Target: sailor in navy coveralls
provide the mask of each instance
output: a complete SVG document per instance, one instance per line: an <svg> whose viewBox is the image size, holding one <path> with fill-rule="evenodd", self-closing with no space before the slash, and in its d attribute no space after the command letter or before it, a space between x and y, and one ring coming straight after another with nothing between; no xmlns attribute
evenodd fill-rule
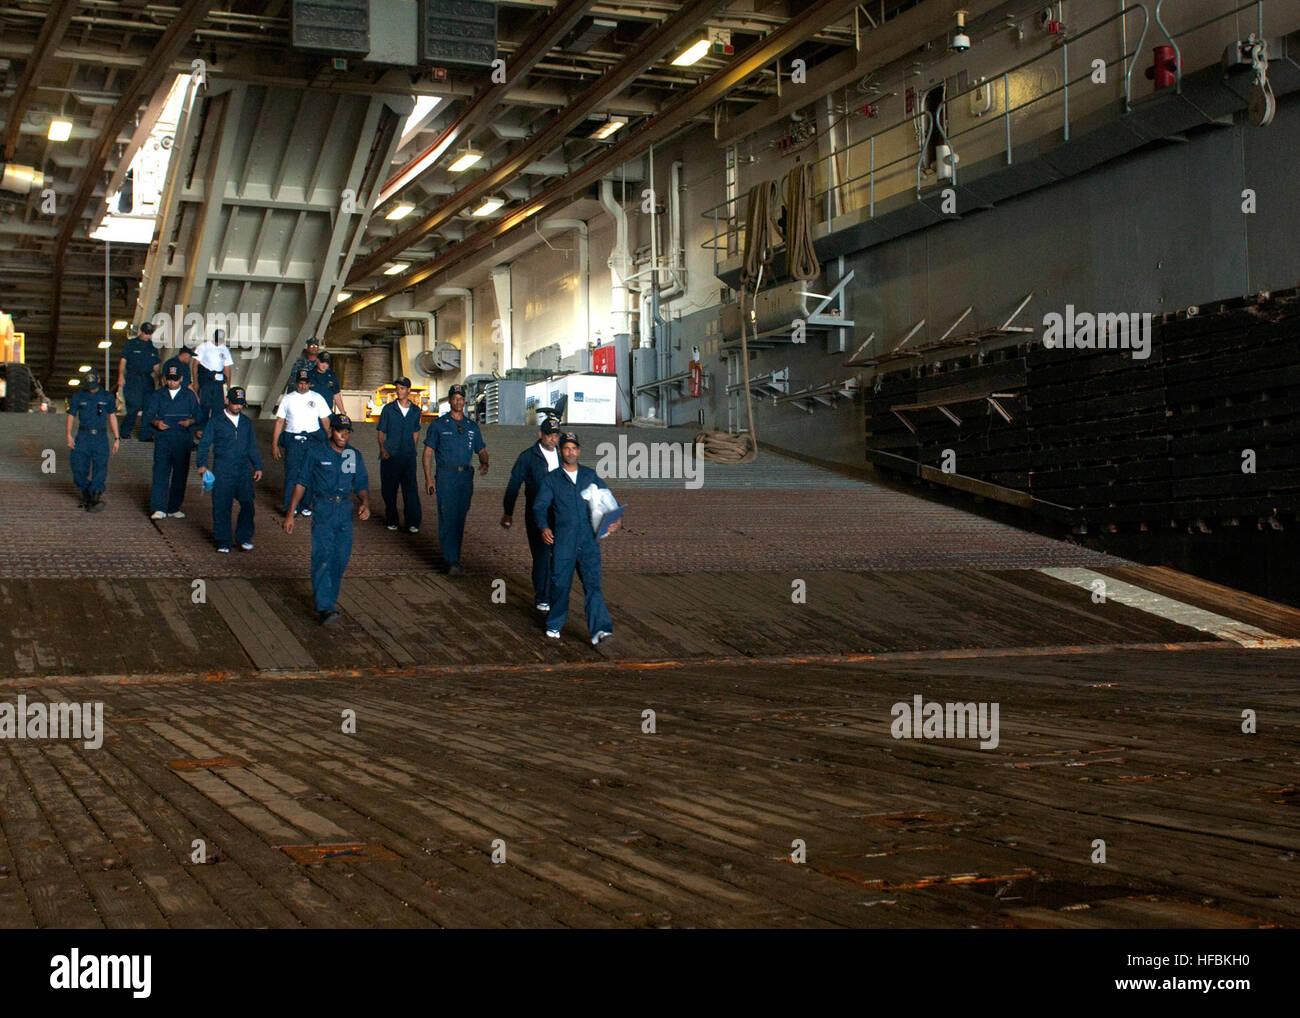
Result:
<svg viewBox="0 0 1300 1018"><path fill-rule="evenodd" d="M547 619L547 638L559 639L568 612L572 579L576 569L584 588L585 613L592 645L612 636L612 622L601 591L601 553L593 530L589 505L581 493L592 485L602 488L608 487L595 471L578 463L580 444L576 434L565 433L560 441L561 468L548 473L542 483L532 511L534 521L547 545L553 546L550 607ZM616 521L608 527L610 534L620 528L622 521Z"/></svg>
<svg viewBox="0 0 1300 1018"><path fill-rule="evenodd" d="M426 434L423 464L427 493L436 494L438 511L438 538L449 576L462 575L460 556L465 524L473 492L473 469L471 455L478 454L480 473L487 474L489 466L489 459L484 440L477 424L465 417L465 391L462 385L453 385L449 391L450 413L431 422ZM430 468L436 456L436 484Z"/></svg>
<svg viewBox="0 0 1300 1018"><path fill-rule="evenodd" d="M337 602L343 574L349 561L353 543L353 495L360 501L356 516L364 522L370 515L368 500L368 475L360 452L349 445L352 423L345 414L335 414L330 417L331 435L328 443L314 443L300 462L289 510L285 515L283 527L287 534L293 534L297 504L310 491L316 506L312 522L311 547L311 572L315 605L321 625L329 624L338 617Z"/></svg>
<svg viewBox="0 0 1300 1018"><path fill-rule="evenodd" d="M525 526L532 558L532 580L535 592L535 609L541 612L549 612L551 548L542 538L540 529L534 523L531 512L542 483L548 473L559 468L559 458L556 449L559 438L559 431L553 420L548 419L539 428L539 440L521 453L514 464L504 496L501 526L508 529L512 526L514 509L520 487L524 487L525 503Z"/></svg>
<svg viewBox="0 0 1300 1018"><path fill-rule="evenodd" d="M106 486L109 455L118 450L118 428L115 396L101 389L98 373L91 371L83 376L85 388L72 396L69 402L66 430L73 478L81 497L77 506L91 512L105 509L101 496ZM78 431L74 440L72 429L74 418L78 424Z"/></svg>

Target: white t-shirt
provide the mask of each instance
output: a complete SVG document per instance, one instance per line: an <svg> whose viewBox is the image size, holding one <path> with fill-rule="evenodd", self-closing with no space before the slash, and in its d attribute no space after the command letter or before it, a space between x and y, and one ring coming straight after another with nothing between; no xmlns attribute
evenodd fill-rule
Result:
<svg viewBox="0 0 1300 1018"><path fill-rule="evenodd" d="M179 393L180 389L179 387L174 390L167 388L166 390L168 394L171 399L175 399Z"/></svg>
<svg viewBox="0 0 1300 1018"><path fill-rule="evenodd" d="M227 409L224 412L228 419L237 429L242 415L241 413L232 414Z"/></svg>
<svg viewBox="0 0 1300 1018"><path fill-rule="evenodd" d="M571 472L566 469L563 471L570 481L576 486L578 474L577 469Z"/></svg>
<svg viewBox="0 0 1300 1018"><path fill-rule="evenodd" d="M203 367L214 373L224 373L225 368L233 365L233 358L228 347L223 344L219 346L209 340L200 345L194 353L194 356Z"/></svg>
<svg viewBox="0 0 1300 1018"><path fill-rule="evenodd" d="M558 451L549 449L539 442L539 449L544 457L548 465L548 471L557 469L559 465Z"/></svg>
<svg viewBox="0 0 1300 1018"><path fill-rule="evenodd" d="M295 390L284 396L277 411L276 416L286 421L286 429L290 434L311 433L321 430L320 419L330 417L330 409L320 395L312 390L302 393Z"/></svg>
<svg viewBox="0 0 1300 1018"><path fill-rule="evenodd" d="M403 417L404 417L408 414L412 407L409 403L407 406L402 406L400 402L396 404Z"/></svg>

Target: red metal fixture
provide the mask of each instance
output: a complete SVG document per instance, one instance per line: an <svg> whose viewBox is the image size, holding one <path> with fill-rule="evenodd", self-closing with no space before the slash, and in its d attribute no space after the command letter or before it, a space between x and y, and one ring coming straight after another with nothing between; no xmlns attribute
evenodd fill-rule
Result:
<svg viewBox="0 0 1300 1018"><path fill-rule="evenodd" d="M1176 57L1174 47L1170 45L1155 46L1153 52L1154 62L1153 66L1146 69L1146 77L1153 81L1155 90L1175 86L1177 70L1181 65L1181 59Z"/></svg>

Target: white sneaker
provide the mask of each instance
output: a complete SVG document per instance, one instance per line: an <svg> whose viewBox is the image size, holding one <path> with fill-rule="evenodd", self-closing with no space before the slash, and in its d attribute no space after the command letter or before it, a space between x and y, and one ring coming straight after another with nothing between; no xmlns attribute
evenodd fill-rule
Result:
<svg viewBox="0 0 1300 1018"><path fill-rule="evenodd" d="M241 544L241 548L246 551L250 551L254 549L253 543L249 542L245 542Z"/></svg>
<svg viewBox="0 0 1300 1018"><path fill-rule="evenodd" d="M163 511L155 511L150 514L150 519L156 520L161 519L165 519L168 515Z"/></svg>
<svg viewBox="0 0 1300 1018"><path fill-rule="evenodd" d="M172 518L182 519L186 517L186 514L182 511L178 511L173 513L166 514Z"/></svg>
<svg viewBox="0 0 1300 1018"><path fill-rule="evenodd" d="M389 525L385 528L389 531L396 531L399 529L397 525Z"/></svg>
<svg viewBox="0 0 1300 1018"><path fill-rule="evenodd" d="M551 606L547 603L544 602L535 604L535 610L541 612L549 612Z"/></svg>
<svg viewBox="0 0 1300 1018"><path fill-rule="evenodd" d="M593 646L597 645L605 639L612 637L612 633L604 630L600 630L592 636L591 642Z"/></svg>
<svg viewBox="0 0 1300 1018"><path fill-rule="evenodd" d="M305 517L312 517L312 509L301 509L301 515Z"/></svg>
<svg viewBox="0 0 1300 1018"><path fill-rule="evenodd" d="M230 547L219 547L216 549L218 553L224 553L228 554L230 551Z"/></svg>
<svg viewBox="0 0 1300 1018"><path fill-rule="evenodd" d="M561 632L549 630L546 632L546 636L551 639L559 640L561 637Z"/></svg>
<svg viewBox="0 0 1300 1018"><path fill-rule="evenodd" d="M419 534L419 528L412 526L407 528L409 533L414 534Z"/></svg>

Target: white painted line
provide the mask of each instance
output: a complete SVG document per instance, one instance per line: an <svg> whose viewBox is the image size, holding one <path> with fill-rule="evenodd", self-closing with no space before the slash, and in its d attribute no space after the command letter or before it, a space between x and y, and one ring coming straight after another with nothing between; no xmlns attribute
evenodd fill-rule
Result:
<svg viewBox="0 0 1300 1018"><path fill-rule="evenodd" d="M1120 603L1238 644L1244 647L1265 649L1300 647L1300 640L1280 636L1230 618L1185 603L1085 568L1040 568L1040 572L1057 579L1093 591L1097 581L1103 582L1106 600Z"/></svg>

